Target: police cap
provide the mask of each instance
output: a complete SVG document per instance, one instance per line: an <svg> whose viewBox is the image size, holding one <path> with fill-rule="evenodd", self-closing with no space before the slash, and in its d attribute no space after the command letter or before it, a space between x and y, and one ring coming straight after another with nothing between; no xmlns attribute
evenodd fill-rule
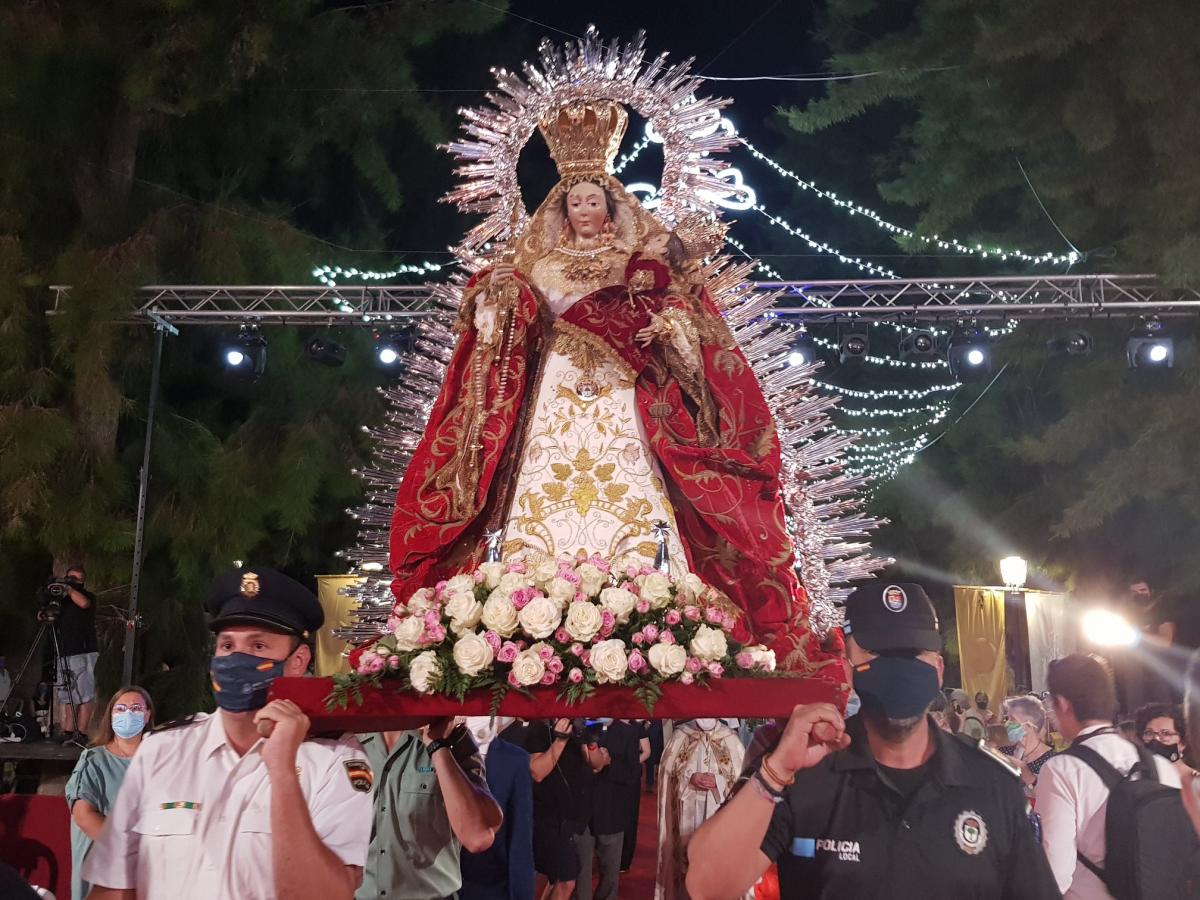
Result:
<svg viewBox="0 0 1200 900"><path fill-rule="evenodd" d="M846 634L853 637L860 647L871 652L879 653L891 650L905 650L940 651L941 643L937 616L931 601L922 587L914 583L880 583L859 587L850 594L845 603Z"/></svg>
<svg viewBox="0 0 1200 900"><path fill-rule="evenodd" d="M209 626L213 633L232 625L260 625L274 631L303 637L319 629L324 621L324 613L316 596L303 585L274 569L253 566L227 570L213 582L206 604L206 610L211 618Z"/></svg>

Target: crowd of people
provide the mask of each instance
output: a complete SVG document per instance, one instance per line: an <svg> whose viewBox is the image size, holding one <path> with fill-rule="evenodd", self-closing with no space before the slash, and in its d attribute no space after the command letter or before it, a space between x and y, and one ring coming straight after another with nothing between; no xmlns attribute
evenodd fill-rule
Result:
<svg viewBox="0 0 1200 900"><path fill-rule="evenodd" d="M122 687L109 700L65 789L72 824L73 898L232 897L458 898L462 900L614 900L633 861L639 808L648 783L656 785L658 812L655 900L820 897L1175 897L1195 874L1200 816L1185 719L1200 730L1178 705L1150 703L1119 721L1117 685L1105 660L1078 653L1054 661L1046 674L1047 692L1005 697L993 711L990 697L942 688L942 643L935 610L919 585L888 585L904 592L905 603L883 603L882 587L861 587L846 602L846 644L854 691L847 715L825 703L797 707L788 721L767 722L752 733L738 720L696 719L656 726L617 719L524 721L493 717L436 721L419 730L309 738L307 717L290 701L266 701L274 678L306 674L323 613L313 593L281 573L261 568L232 570L218 579L207 602L216 643L210 671L217 712L159 725L149 693L137 686Z"/></svg>

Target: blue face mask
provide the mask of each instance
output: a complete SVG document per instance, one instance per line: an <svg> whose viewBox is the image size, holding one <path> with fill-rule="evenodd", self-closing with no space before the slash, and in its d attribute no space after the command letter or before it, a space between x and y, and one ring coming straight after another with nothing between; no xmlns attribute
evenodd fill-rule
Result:
<svg viewBox="0 0 1200 900"><path fill-rule="evenodd" d="M266 705L269 687L273 681L282 676L286 660L275 660L237 652L224 656L214 656L209 666L215 703L220 709L231 712L245 712L258 710Z"/></svg>
<svg viewBox="0 0 1200 900"><path fill-rule="evenodd" d="M142 712L127 711L114 713L112 717L112 729L117 736L124 739L129 739L141 734L145 727L146 721L146 714Z"/></svg>
<svg viewBox="0 0 1200 900"><path fill-rule="evenodd" d="M865 708L878 710L888 719L908 719L922 715L927 711L939 691L938 672L934 667L914 657L904 656L881 656L854 668L853 685Z"/></svg>
<svg viewBox="0 0 1200 900"><path fill-rule="evenodd" d="M1005 726L1009 740L1015 744L1021 742L1024 737L1024 727L1020 722L1010 721Z"/></svg>
<svg viewBox="0 0 1200 900"><path fill-rule="evenodd" d="M861 707L861 699L856 691L852 689L848 697L845 716L847 718L857 715Z"/></svg>

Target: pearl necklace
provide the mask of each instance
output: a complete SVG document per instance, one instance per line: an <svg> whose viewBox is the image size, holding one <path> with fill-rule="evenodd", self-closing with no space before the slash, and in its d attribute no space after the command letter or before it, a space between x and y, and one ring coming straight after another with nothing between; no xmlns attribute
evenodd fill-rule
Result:
<svg viewBox="0 0 1200 900"><path fill-rule="evenodd" d="M565 255L578 258L593 258L611 248L609 245L603 245L590 249L576 249L560 245L554 249Z"/></svg>

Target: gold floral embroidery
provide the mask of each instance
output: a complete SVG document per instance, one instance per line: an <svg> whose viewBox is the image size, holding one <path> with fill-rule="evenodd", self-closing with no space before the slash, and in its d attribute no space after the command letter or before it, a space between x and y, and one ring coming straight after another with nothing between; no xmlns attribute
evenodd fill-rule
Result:
<svg viewBox="0 0 1200 900"><path fill-rule="evenodd" d="M582 371L589 374L594 374L601 364L606 362L612 365L622 377L619 386L633 385L637 375L624 359L609 345L603 340L590 332L560 319L554 323L555 337L554 348L568 357Z"/></svg>

